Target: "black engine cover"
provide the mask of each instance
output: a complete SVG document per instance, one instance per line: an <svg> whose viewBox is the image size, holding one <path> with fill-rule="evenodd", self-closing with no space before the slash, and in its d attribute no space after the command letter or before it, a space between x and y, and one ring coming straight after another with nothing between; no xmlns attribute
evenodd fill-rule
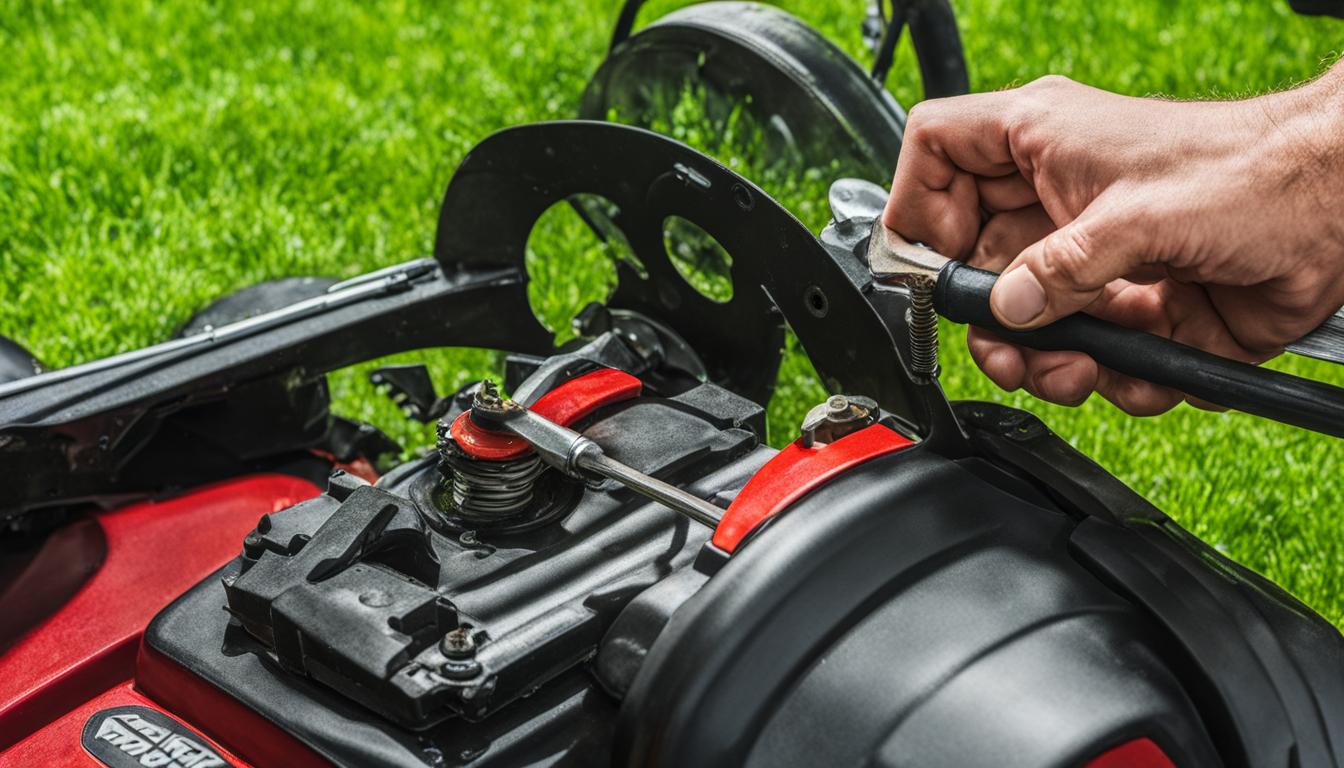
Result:
<svg viewBox="0 0 1344 768"><path fill-rule="evenodd" d="M951 459L920 445L864 464L804 497L724 559L705 555L708 530L611 487L587 487L567 519L523 534L452 536L414 524L410 489L435 470L429 463L393 475L387 488L357 487L339 476L328 495L275 515L249 538L244 556L164 610L145 636L148 645L260 712L332 761L347 765L829 765L1076 766L1122 743L1148 738L1179 765L1331 765L1343 740L1344 639L1331 625L1259 578L1218 556L1023 413L977 403L958 408L980 455ZM739 398L683 396L668 400L650 397L605 410L584 428L619 457L724 504L772 453L737 425L757 421L760 409ZM492 683L430 691L406 684L436 652L438 638L459 622L483 632L477 657ZM380 514L400 548L368 547L368 521ZM286 577L285 571L310 573L316 562L326 569L316 581ZM426 542L435 553L435 565L412 554ZM713 414L697 411L693 402L717 402ZM171 705L172 691L150 692Z"/></svg>
<svg viewBox="0 0 1344 768"><path fill-rule="evenodd" d="M578 502L564 519L522 533L431 529L417 510L417 486L436 481L438 470L431 461L417 467L389 474L387 487L373 487L342 474L334 476L326 494L265 518L244 543L243 556L166 608L148 628L147 644L266 716L330 759L346 765L413 765L432 764L517 765L568 754L591 764L608 764L617 703L603 688L623 689L642 655L639 644L653 639L673 606L650 612L622 623L624 640L608 631L632 599L689 568L711 531L609 483L578 487ZM762 411L756 404L707 384L670 398L645 397L605 408L583 428L615 458L723 504L773 452L758 445ZM445 662L439 643L448 631L467 626L478 639L477 670L460 683L431 674ZM583 670L604 639L620 648L596 677ZM154 694L168 700L179 694L167 689Z"/></svg>
<svg viewBox="0 0 1344 768"><path fill-rule="evenodd" d="M732 560L674 616L627 701L624 728L631 764L778 766L782 765L1075 766L1134 735L1152 737L1181 765L1215 765L1218 759L1158 626L1073 559L1069 537L1078 522L1042 499L1026 500L1005 491L1003 474L975 458L959 463L915 449L871 462L811 495Z"/></svg>

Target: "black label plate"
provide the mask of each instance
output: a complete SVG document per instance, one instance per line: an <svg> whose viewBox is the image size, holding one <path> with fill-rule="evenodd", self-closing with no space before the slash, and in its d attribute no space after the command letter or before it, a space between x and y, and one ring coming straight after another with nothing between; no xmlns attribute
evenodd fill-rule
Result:
<svg viewBox="0 0 1344 768"><path fill-rule="evenodd" d="M101 710L90 716L82 731L81 743L88 752L111 768L216 768L234 765L209 746L205 739L178 721L162 713L143 706L128 705Z"/></svg>

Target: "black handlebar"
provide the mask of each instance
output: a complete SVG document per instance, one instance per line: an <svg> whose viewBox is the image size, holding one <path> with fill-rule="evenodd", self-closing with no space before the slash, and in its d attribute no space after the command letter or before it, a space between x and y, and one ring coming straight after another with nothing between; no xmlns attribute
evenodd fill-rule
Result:
<svg viewBox="0 0 1344 768"><path fill-rule="evenodd" d="M953 321L983 328L1008 341L1039 350L1067 350L1084 352L1108 369L1180 391L1211 403L1334 436L1344 438L1344 389L1242 362L1230 360L1181 343L1082 314L1071 315L1038 329L1027 331L1010 330L999 324L990 310L989 295L998 275L952 260L940 272L933 302L938 313Z"/></svg>

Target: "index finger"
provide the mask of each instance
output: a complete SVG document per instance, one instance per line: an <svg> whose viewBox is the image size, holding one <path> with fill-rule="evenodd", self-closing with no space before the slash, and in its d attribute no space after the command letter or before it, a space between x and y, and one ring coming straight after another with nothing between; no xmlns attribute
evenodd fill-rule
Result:
<svg viewBox="0 0 1344 768"><path fill-rule="evenodd" d="M981 221L981 201L975 177L1001 178L1019 172L1010 149L1006 102L1011 91L953 97L922 102L911 109L890 195L882 218L885 225L912 240L924 242L951 258L966 259L975 244Z"/></svg>

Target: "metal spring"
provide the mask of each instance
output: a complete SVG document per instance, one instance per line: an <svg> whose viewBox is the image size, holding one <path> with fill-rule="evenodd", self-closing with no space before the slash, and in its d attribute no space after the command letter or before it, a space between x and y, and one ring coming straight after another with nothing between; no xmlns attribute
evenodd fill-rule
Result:
<svg viewBox="0 0 1344 768"><path fill-rule="evenodd" d="M452 504L463 518L492 521L508 517L523 510L532 502L535 483L543 468L539 456L534 453L515 459L504 461L487 461L469 458L454 445L443 454L452 480Z"/></svg>
<svg viewBox="0 0 1344 768"><path fill-rule="evenodd" d="M911 305L907 314L907 322L909 341L911 352L911 367L914 374L928 380L937 376L939 372L938 359L938 319L933 300L933 286L922 283L910 285Z"/></svg>

